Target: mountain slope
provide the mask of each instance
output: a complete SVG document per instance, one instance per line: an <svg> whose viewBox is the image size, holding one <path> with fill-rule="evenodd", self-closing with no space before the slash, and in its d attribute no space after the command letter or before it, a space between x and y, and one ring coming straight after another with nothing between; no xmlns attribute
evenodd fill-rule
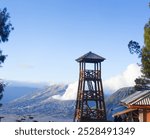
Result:
<svg viewBox="0 0 150 139"><path fill-rule="evenodd" d="M27 95L36 91L45 87L45 86L49 86L49 83L38 82L36 83L29 82L17 81L9 80L5 80L4 82L6 85L4 89L3 96L3 97L0 102L3 103L1 104L7 103L22 96Z"/></svg>
<svg viewBox="0 0 150 139"><path fill-rule="evenodd" d="M136 90L132 87L125 87L123 88L122 88L118 90L106 99L106 107L107 119L109 120L113 120L113 119L112 115L117 112L125 108L122 107L122 105L120 105L120 101L130 95L134 93L135 91Z"/></svg>
<svg viewBox="0 0 150 139"><path fill-rule="evenodd" d="M0 110L0 114L7 115L31 115L35 117L40 116L44 117L49 117L48 119L49 121L53 120L58 121L72 121L74 112L74 105L75 101L71 100L67 100L63 101L54 99L53 98L52 96L57 95L63 95L67 87L66 85L55 85L51 86L36 92L20 98L8 104L3 106Z"/></svg>
<svg viewBox="0 0 150 139"><path fill-rule="evenodd" d="M20 87L22 86L6 86L4 89L3 95L3 99L1 101L2 104L7 103L15 99L28 94L35 92L37 89L38 88L24 86Z"/></svg>
<svg viewBox="0 0 150 139"><path fill-rule="evenodd" d="M16 121L19 119L26 119L26 121L34 121L32 120L39 121L72 121L73 119L75 104L75 100L55 99L56 97L53 96L60 96L60 98L66 94L66 90L68 90L68 85L63 85L57 84L59 85L54 85L36 90L34 93L30 93L25 96L23 96L13 101L3 105L0 109L0 116L4 117L3 121ZM110 96L105 96L106 103L107 119L109 120L113 120L112 115L121 109L120 108L119 102L126 97L131 94L135 92L134 88L132 87L125 87L127 88L122 88L117 91Z"/></svg>

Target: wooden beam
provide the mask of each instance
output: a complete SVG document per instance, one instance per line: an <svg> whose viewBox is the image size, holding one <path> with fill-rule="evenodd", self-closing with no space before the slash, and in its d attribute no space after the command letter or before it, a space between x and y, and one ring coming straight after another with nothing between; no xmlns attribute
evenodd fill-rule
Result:
<svg viewBox="0 0 150 139"><path fill-rule="evenodd" d="M133 109L150 109L150 105L127 105L128 108Z"/></svg>

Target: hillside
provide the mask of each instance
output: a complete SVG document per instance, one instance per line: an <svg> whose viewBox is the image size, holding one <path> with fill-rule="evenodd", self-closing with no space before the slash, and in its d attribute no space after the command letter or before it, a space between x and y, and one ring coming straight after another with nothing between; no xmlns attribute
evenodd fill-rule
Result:
<svg viewBox="0 0 150 139"><path fill-rule="evenodd" d="M70 96L67 98L73 98L75 97L70 97L71 93L74 93L71 91L77 91L70 89L70 85L66 85L56 84L55 85L47 86L40 88L35 88L31 86L30 87L18 86L10 86L4 91L8 91L8 94L5 94L7 99L11 100L6 102L8 103L3 103L3 105L0 109L0 116L3 117L2 121L71 121L73 120L75 104L75 100L73 99L61 99L65 96ZM119 102L126 97L131 94L135 92L133 87L125 87L127 88L122 88L117 91L111 95L109 97L107 93L105 93L106 108L108 121L109 120L113 120L112 115L121 109L120 108ZM10 92L12 93L10 96ZM15 100L12 99L16 98ZM55 97L58 96L60 97ZM11 97L12 94L12 98Z"/></svg>
<svg viewBox="0 0 150 139"><path fill-rule="evenodd" d="M7 103L15 99L28 94L35 92L35 91L39 89L37 88L25 86L20 87L22 86L6 86L3 93L3 99L1 101L2 105L3 104Z"/></svg>
<svg viewBox="0 0 150 139"><path fill-rule="evenodd" d="M53 96L58 94L60 95L64 93L67 87L66 85L55 85L48 87L40 91L34 92L36 93L29 94L13 101L12 102L5 105L4 104L2 108L0 108L0 114L7 118L2 120L8 121L7 120L8 116L11 121L11 116L16 117L19 115L28 116L34 117L34 119L39 119L40 121L42 120L38 118L40 117L43 119L45 116L45 120L43 121L72 121L74 112L74 103L76 103L72 100L63 100L54 99Z"/></svg>
<svg viewBox="0 0 150 139"><path fill-rule="evenodd" d="M126 87L122 88L118 90L107 98L106 101L106 105L107 119L109 120L113 120L113 119L112 115L117 112L123 109L124 109L120 104L120 100L121 100L134 93L135 91L133 87Z"/></svg>

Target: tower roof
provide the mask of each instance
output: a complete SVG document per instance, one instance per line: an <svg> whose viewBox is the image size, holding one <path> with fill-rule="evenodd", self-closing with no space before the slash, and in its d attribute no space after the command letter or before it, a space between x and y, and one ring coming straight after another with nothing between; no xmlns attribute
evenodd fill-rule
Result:
<svg viewBox="0 0 150 139"><path fill-rule="evenodd" d="M78 62L84 62L93 63L98 62L102 62L106 59L94 53L92 53L91 51L87 53L75 60Z"/></svg>

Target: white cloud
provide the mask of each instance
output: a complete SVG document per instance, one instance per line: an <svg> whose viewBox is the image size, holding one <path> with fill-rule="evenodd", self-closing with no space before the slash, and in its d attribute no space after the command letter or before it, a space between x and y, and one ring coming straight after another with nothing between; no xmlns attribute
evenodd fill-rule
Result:
<svg viewBox="0 0 150 139"><path fill-rule="evenodd" d="M24 69L33 69L35 67L33 65L27 64L22 64L18 65L19 68Z"/></svg>
<svg viewBox="0 0 150 139"><path fill-rule="evenodd" d="M120 74L119 74L104 81L103 80L104 91L108 93L109 90L109 93L112 93L119 89L119 88L133 86L134 84L134 82L135 78L139 77L141 75L140 68L137 64L132 64L128 65L128 66L125 71ZM65 100L75 100L77 95L78 80L74 83L70 84L66 90L66 92L61 96L62 95L57 95L53 96L54 99Z"/></svg>
<svg viewBox="0 0 150 139"><path fill-rule="evenodd" d="M104 89L111 92L115 92L116 91L120 88L125 87L134 86L135 83L134 82L135 79L141 75L140 67L136 64L130 64L123 73L120 74L110 78L109 79L104 81L103 83L104 87Z"/></svg>
<svg viewBox="0 0 150 139"><path fill-rule="evenodd" d="M78 81L75 82L70 84L69 84L68 88L67 88L65 93L61 96L62 95L57 95L53 96L54 99L67 100L75 100L77 96L77 95Z"/></svg>

